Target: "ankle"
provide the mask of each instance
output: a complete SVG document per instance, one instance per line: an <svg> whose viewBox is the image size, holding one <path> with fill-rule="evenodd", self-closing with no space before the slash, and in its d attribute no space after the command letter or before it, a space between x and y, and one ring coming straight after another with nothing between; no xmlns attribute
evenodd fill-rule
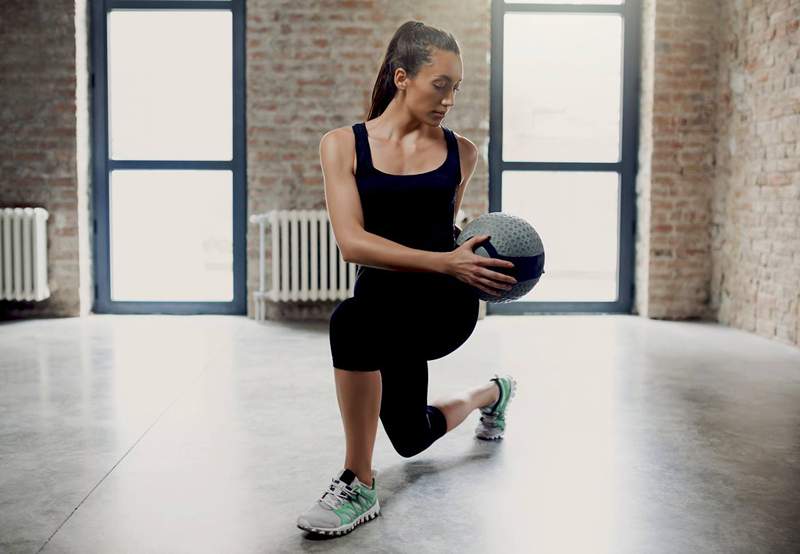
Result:
<svg viewBox="0 0 800 554"><path fill-rule="evenodd" d="M487 398L490 400L479 407L483 408L489 408L495 405L499 401L501 392L500 393L500 388L496 381L491 381L481 389L486 395L483 399L486 400Z"/></svg>
<svg viewBox="0 0 800 554"><path fill-rule="evenodd" d="M346 465L343 467L349 468L356 476L361 483L371 488L372 482L372 477L373 477L371 469L367 470L356 469L351 465Z"/></svg>
<svg viewBox="0 0 800 554"><path fill-rule="evenodd" d="M372 479L372 474L371 472L369 473L357 473L356 475L359 481L364 485L368 487L372 486L373 477Z"/></svg>

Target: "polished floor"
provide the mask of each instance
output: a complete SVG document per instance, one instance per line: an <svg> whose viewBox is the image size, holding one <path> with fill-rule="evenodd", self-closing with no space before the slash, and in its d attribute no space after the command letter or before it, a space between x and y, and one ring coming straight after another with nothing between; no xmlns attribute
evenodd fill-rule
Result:
<svg viewBox="0 0 800 554"><path fill-rule="evenodd" d="M295 517L320 495L344 459L343 435L330 363L326 323L255 322L239 316L97 316L0 323L0 553L282 553L301 552L452 553L800 553L800 350L743 332L708 323L653 321L633 316L491 316L479 322L471 339L450 356L430 362L430 399L482 384L496 370L512 372L520 384L509 412L507 438L494 444L473 439L477 413L416 457L405 459L394 452L380 425L374 457L382 516L339 538L319 538L295 527Z"/></svg>

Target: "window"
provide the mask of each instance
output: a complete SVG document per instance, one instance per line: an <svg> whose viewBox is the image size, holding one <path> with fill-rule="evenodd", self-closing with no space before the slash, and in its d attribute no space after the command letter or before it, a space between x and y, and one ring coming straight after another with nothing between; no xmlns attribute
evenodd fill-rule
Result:
<svg viewBox="0 0 800 554"><path fill-rule="evenodd" d="M185 0L185 6L155 1L128 2L101 0L93 4L93 28L94 169L96 292L94 311L104 313L245 313L245 241L246 223L243 55L244 50L243 1Z"/></svg>
<svg viewBox="0 0 800 554"><path fill-rule="evenodd" d="M494 0L492 23L492 69L490 139L490 211L500 211L522 217L536 228L545 246L545 275L527 295L511 303L488 304L486 313L629 312L632 304L634 222L638 63L638 9L634 2L623 4L609 0L565 7L566 2L510 3Z"/></svg>

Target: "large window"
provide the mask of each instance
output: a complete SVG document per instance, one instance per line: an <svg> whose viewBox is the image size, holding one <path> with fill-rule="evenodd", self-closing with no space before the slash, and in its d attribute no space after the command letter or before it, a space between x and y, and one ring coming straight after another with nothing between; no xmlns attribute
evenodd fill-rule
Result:
<svg viewBox="0 0 800 554"><path fill-rule="evenodd" d="M94 172L96 284L94 312L108 313L246 313L245 288L246 251L244 240L246 228L244 97L244 0L220 1L209 0L137 1L95 0L92 9L94 131Z"/></svg>
<svg viewBox="0 0 800 554"><path fill-rule="evenodd" d="M545 273L534 289L519 300L504 304L488 304L486 313L629 312L632 304L638 78L638 1L604 0L578 2L509 2L493 0L491 71L490 211L500 211L520 216L532 224L542 237L545 249Z"/></svg>

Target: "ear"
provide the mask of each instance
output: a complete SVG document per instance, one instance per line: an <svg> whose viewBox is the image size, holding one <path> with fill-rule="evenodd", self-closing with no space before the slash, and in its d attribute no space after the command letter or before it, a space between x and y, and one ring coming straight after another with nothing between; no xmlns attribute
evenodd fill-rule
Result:
<svg viewBox="0 0 800 554"><path fill-rule="evenodd" d="M401 68L395 69L394 80L394 84L398 90L405 90L407 83L407 75L405 69Z"/></svg>

